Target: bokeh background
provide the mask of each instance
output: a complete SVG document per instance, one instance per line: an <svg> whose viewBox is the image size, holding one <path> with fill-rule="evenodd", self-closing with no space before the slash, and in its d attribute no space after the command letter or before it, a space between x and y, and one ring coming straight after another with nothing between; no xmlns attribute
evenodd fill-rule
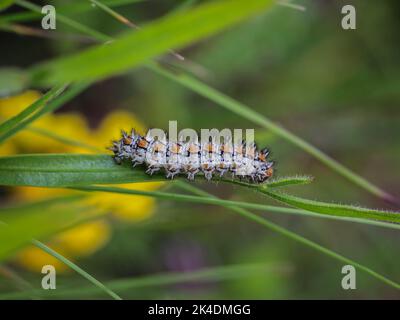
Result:
<svg viewBox="0 0 400 320"><path fill-rule="evenodd" d="M400 197L400 139L400 87L398 30L400 25L398 1L302 1L295 2L306 7L305 12L279 5L265 13L229 30L179 51L188 61L180 63L169 54L162 59L194 73L204 81L247 105L294 132L364 177ZM151 198L101 194L89 197L90 204L108 213L100 219L83 224L46 240L50 246L75 262L89 273L106 282L124 278L153 277L163 273L180 273L232 265L243 265L243 270L204 280L194 280L173 284L157 283L119 291L124 298L142 298L224 298L282 298L287 299L310 298L334 299L377 298L399 298L397 291L360 272L357 276L357 290L344 291L341 287L341 263L241 218L220 207L181 203ZM33 129L18 134L0 147L0 154L63 152L82 153L104 153L111 139L118 137L120 129L157 127L167 128L169 120L178 120L178 128L255 128L258 144L270 146L277 165L277 176L304 174L315 176L312 185L292 188L288 191L308 198L389 209L393 208L351 184L307 154L276 136L180 86L140 68L121 76L98 82L54 114L48 115L33 124ZM398 234L393 230L357 224L264 212L263 216L342 254L352 258L396 280L400 280L400 262L398 256ZM90 283L37 248L26 247L3 265L0 274L0 295L20 292L18 297L29 298L30 289L40 286L42 264L54 264L58 269L57 287L79 289L58 298L106 298L103 292L90 292ZM88 45L86 40L67 36L75 31L58 22L54 37L20 35L7 31L0 31L0 66L26 67L49 58L74 52ZM183 1L149 0L115 6L116 10L140 25L164 15L178 6ZM31 202L66 194L66 190L31 188L2 188L0 198L2 205ZM69 14L72 18L110 35L125 31L126 27L103 12L88 5L86 12ZM253 192L220 183L198 184L209 192L228 199L269 203L267 199ZM41 89L32 89L0 101L0 117L5 119L17 113L40 96ZM357 9L357 29L346 31L341 28L341 6L352 3ZM40 134L40 130L77 140L91 147L65 145ZM134 186L146 190L166 188L165 184L153 183ZM24 10L14 5L1 15L19 13ZM32 28L39 28L40 21L20 22ZM68 1L50 1L57 6L68 6ZM255 264L266 267L245 269Z"/></svg>

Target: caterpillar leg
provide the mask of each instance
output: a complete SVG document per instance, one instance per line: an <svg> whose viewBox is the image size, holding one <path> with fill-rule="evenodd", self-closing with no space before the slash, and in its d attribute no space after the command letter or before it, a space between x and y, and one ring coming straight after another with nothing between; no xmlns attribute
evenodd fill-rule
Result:
<svg viewBox="0 0 400 320"><path fill-rule="evenodd" d="M122 158L115 156L114 159L115 162L120 165L121 163L122 165Z"/></svg>
<svg viewBox="0 0 400 320"><path fill-rule="evenodd" d="M195 179L195 174L193 172L189 172L187 176L187 179L191 181L194 181Z"/></svg>
<svg viewBox="0 0 400 320"><path fill-rule="evenodd" d="M134 168L138 165L144 164L142 163L144 162L136 161L132 161L132 167Z"/></svg>
<svg viewBox="0 0 400 320"><path fill-rule="evenodd" d="M155 173L159 171L160 169L161 168L153 167L148 167L146 171L146 173L150 175L151 176Z"/></svg>
<svg viewBox="0 0 400 320"><path fill-rule="evenodd" d="M204 171L205 178L209 181L213 178L212 177L213 172L211 171Z"/></svg>
<svg viewBox="0 0 400 320"><path fill-rule="evenodd" d="M195 179L195 175L201 170L196 169L198 170L190 171L188 172L187 179L191 181L194 181Z"/></svg>
<svg viewBox="0 0 400 320"><path fill-rule="evenodd" d="M166 174L166 178L169 179L173 180L175 175L176 175L180 172L175 171L177 172L169 172Z"/></svg>
<svg viewBox="0 0 400 320"><path fill-rule="evenodd" d="M228 170L226 169L222 170L219 170L220 174L220 175L218 176L222 178Z"/></svg>

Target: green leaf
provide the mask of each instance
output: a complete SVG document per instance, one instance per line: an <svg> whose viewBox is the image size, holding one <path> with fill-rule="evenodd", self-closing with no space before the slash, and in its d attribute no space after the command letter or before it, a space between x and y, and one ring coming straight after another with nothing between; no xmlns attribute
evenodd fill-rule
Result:
<svg viewBox="0 0 400 320"><path fill-rule="evenodd" d="M140 169L133 170L129 164L119 165L115 163L110 155L91 155L69 154L37 154L35 155L21 155L2 157L0 159L0 185L17 186L33 186L54 187L80 185L95 184L123 183L149 181L154 181L158 178L151 178Z"/></svg>
<svg viewBox="0 0 400 320"><path fill-rule="evenodd" d="M88 79L101 79L124 71L148 60L173 48L184 46L211 35L262 11L273 3L271 0L250 0L246 1L238 0L211 1L191 10L164 17L151 23L140 31L132 30L123 35L116 40L104 45L99 45L74 55L44 63L31 69L36 80L41 79L42 84L59 84L65 82Z"/></svg>
<svg viewBox="0 0 400 320"><path fill-rule="evenodd" d="M400 212L395 212L382 210L370 209L355 206L330 203L305 199L298 197L278 192L261 186L258 190L276 200L294 207L322 214L337 216L371 219L396 223L400 223Z"/></svg>
<svg viewBox="0 0 400 320"><path fill-rule="evenodd" d="M152 177L144 173L143 168L132 168L129 163L118 165L114 162L111 155L53 154L25 154L23 155L17 155L0 157L0 185L15 186L31 186L54 187L95 184L116 184L134 182L155 181L166 180L160 175L155 175ZM272 188L281 186L307 183L311 182L311 177L288 177L273 181L264 185ZM240 182L223 179L223 181L257 188L259 186ZM76 144L74 140L65 142Z"/></svg>
<svg viewBox="0 0 400 320"><path fill-rule="evenodd" d="M272 179L267 181L261 185L257 184L252 184L236 180L230 181L232 180L228 180L222 179L225 181L231 182L235 184L245 186L251 188L257 189L261 187L266 188L277 188L289 186L294 185L302 185L311 183L313 181L313 177L311 176L303 176L297 175L299 176L289 177L281 177Z"/></svg>
<svg viewBox="0 0 400 320"><path fill-rule="evenodd" d="M151 191L135 190L123 188L106 186L81 186L79 187L73 187L72 189L89 192L106 192L133 195L138 195L152 197L174 201L188 202L195 203L225 206L259 210L266 212L270 212L285 213L332 219L361 223L395 229L400 229L400 225L391 223L369 220L361 215L357 217L335 214L328 214L317 211L315 213L305 210L301 210L289 208L253 203L218 199L214 197L201 197L156 191ZM392 212L386 219L374 217L376 218L374 219L386 221L395 222L399 215L398 213ZM388 212L375 210L378 215L386 213ZM177 184L183 183L183 180L176 180ZM189 184L186 184L185 190L189 188ZM230 183L235 181L226 181Z"/></svg>
<svg viewBox="0 0 400 320"><path fill-rule="evenodd" d="M6 97L20 93L28 87L30 78L30 75L24 71L18 68L10 67L0 68L0 97Z"/></svg>
<svg viewBox="0 0 400 320"><path fill-rule="evenodd" d="M296 176L294 177L281 177L277 179L267 180L266 184L265 185L270 188L275 188L288 186L293 185L300 185L312 183L311 182L315 179L311 176Z"/></svg>
<svg viewBox="0 0 400 320"><path fill-rule="evenodd" d="M0 209L0 261L9 257L18 249L26 245L34 238L42 238L47 237L57 232L93 217L97 214L89 210L87 206L83 206L75 201L83 197L65 197L40 202L32 204L26 204L22 206L9 208L4 208Z"/></svg>

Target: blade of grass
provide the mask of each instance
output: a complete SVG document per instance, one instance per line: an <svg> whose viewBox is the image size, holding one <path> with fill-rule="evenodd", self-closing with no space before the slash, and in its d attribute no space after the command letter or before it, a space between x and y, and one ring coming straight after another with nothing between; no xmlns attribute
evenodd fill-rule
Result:
<svg viewBox="0 0 400 320"><path fill-rule="evenodd" d="M61 143L65 145L67 145L75 147L80 147L81 149L85 149L90 152L96 152L99 154L103 153L104 149L98 147L91 144L85 143L78 140L60 135L53 132L49 130L31 125L25 129L40 136L48 138ZM0 116L0 120L3 120L2 116L1 118Z"/></svg>
<svg viewBox="0 0 400 320"><path fill-rule="evenodd" d="M1 231L0 236L0 259L7 257L17 249L29 242L61 261L115 299L121 300L119 296L109 289L96 279L65 257L50 248L38 240L31 238L42 237L47 237L52 234L67 229L85 221L88 221L99 216L98 212L89 212L90 208L84 207L71 206L71 202L83 198L79 195L50 199L30 204L26 204L16 207L1 209L0 214L2 224L0 226ZM84 216L81 215L84 211Z"/></svg>
<svg viewBox="0 0 400 320"><path fill-rule="evenodd" d="M257 272L276 272L280 273L285 272L288 268L284 265L276 264L272 265L265 263L243 264L204 268L196 271L173 273L174 272L148 275L139 277L114 280L105 283L107 287L113 290L123 291L133 289L172 285L202 281L220 281L252 276ZM57 288L57 291L50 292L48 291L30 290L24 293L20 292L1 294L0 300L24 298L28 294L36 294L42 297L71 297L75 298L94 294L98 292L99 287L90 287L68 288Z"/></svg>
<svg viewBox="0 0 400 320"><path fill-rule="evenodd" d="M122 23L132 28L139 29L139 27L135 24L130 21L130 20L119 14L108 6L99 1L95 0L88 0L93 6L97 6L98 7Z"/></svg>
<svg viewBox="0 0 400 320"><path fill-rule="evenodd" d="M302 185L311 183L313 181L313 177L309 176L296 176L292 177L283 177L275 178L271 180L268 180L262 185L269 188L275 188L284 187L292 185ZM252 187L257 188L257 185L251 185Z"/></svg>
<svg viewBox="0 0 400 320"><path fill-rule="evenodd" d="M101 79L122 72L139 65L150 59L167 51L171 48L181 47L211 35L254 15L269 7L273 2L269 0L249 0L245 2L238 0L218 0L220 1L207 2L187 11L166 16L148 24L148 26L138 32L134 30L127 32L110 43L93 47L65 58L61 58L35 66L31 70L32 76L36 81L46 85L72 81ZM26 3L26 1L17 0L17 3ZM104 37L97 35L99 39Z"/></svg>
<svg viewBox="0 0 400 320"><path fill-rule="evenodd" d="M306 12L306 7L301 5L295 4L288 1L277 0L277 4L283 6L300 11L304 12L305 10Z"/></svg>
<svg viewBox="0 0 400 320"><path fill-rule="evenodd" d="M44 136L64 144L85 149L92 152L102 153L104 150L98 147L73 139L62 136L53 132L52 131L37 127L33 126L31 126L26 129L39 135Z"/></svg>
<svg viewBox="0 0 400 320"><path fill-rule="evenodd" d="M16 288L18 289L23 296L28 297L31 299L38 299L39 296L35 293L33 292L34 288L29 281L26 280L22 277L10 267L6 265L0 265L0 273L3 277L8 279L14 283Z"/></svg>
<svg viewBox="0 0 400 320"><path fill-rule="evenodd" d="M32 240L32 243L36 246L65 264L72 269L85 278L101 290L105 292L114 299L117 300L122 300L122 298L98 280L71 261L66 258L43 243L37 240Z"/></svg>
<svg viewBox="0 0 400 320"><path fill-rule="evenodd" d="M141 28L130 20L120 14L101 2L96 0L87 0L91 3L107 13L120 22L131 28L138 30L142 29ZM169 49L167 50L175 57L179 60L182 61L186 59L181 55L173 50Z"/></svg>
<svg viewBox="0 0 400 320"><path fill-rule="evenodd" d="M105 42L109 40L109 38L101 33L78 22L63 15L61 15L57 13L57 21L61 22L83 33ZM22 0L15 0L15 3L22 7L23 7L37 13L42 15L41 12L42 8L39 6L28 1Z"/></svg>
<svg viewBox="0 0 400 320"><path fill-rule="evenodd" d="M373 219L400 223L400 214L396 212L370 209L354 206L331 203L328 203L306 199L278 192L265 188L260 188L260 192L264 193L274 199L291 206L309 211L330 215L344 216L349 217L360 217Z"/></svg>
<svg viewBox="0 0 400 320"><path fill-rule="evenodd" d="M48 91L47 93L33 103L18 114L14 116L0 124L0 136L4 135L9 131L15 126L22 121L39 109L44 107L48 103L52 100L59 96L65 90L67 86L63 85L64 86L57 86Z"/></svg>
<svg viewBox="0 0 400 320"><path fill-rule="evenodd" d="M61 41L72 41L76 43L76 44L81 43L85 43L89 44L95 42L92 37L82 36L81 34L77 34L60 32L49 33L48 31L40 28L35 28L27 26L16 24L8 24L4 25L0 24L0 31L3 31L13 33L24 36L43 38ZM31 84L27 82L26 87L27 87Z"/></svg>
<svg viewBox="0 0 400 320"><path fill-rule="evenodd" d="M231 181L231 183L247 187L258 191L280 202L293 207L303 209L308 211L315 212L322 214L339 216L354 217L358 218L361 216L364 218L375 219L383 221L388 221L398 223L400 222L400 212L370 209L352 205L345 205L333 203L329 203L306 199L275 191L270 187L277 187L292 184L290 180L283 179L277 181L260 185L256 185L234 180Z"/></svg>
<svg viewBox="0 0 400 320"><path fill-rule="evenodd" d="M46 105L28 118L24 120L19 122L13 127L0 136L0 143L1 143L13 136L21 130L25 128L33 122L41 117L46 114L54 111L72 99L87 88L90 85L87 83L76 83L71 86L63 95L56 97L52 100Z"/></svg>
<svg viewBox="0 0 400 320"><path fill-rule="evenodd" d="M385 283L394 288L400 290L400 284L382 275L368 267L357 262L320 245L319 244L308 239L289 230L274 223L247 210L233 206L227 206L227 207L245 218L261 225L284 236L302 244L306 246L330 257L338 261L351 265L382 282ZM187 183L179 181L180 186L184 189L200 196L209 197L214 197L214 196Z"/></svg>
<svg viewBox="0 0 400 320"><path fill-rule="evenodd" d="M27 22L42 19L43 15L39 12L23 12L13 13L7 14L0 16L0 23L23 22ZM92 6L89 5L82 1L77 1L63 5L57 5L57 15L60 14L64 15L67 14L78 14L86 12L91 10ZM145 0L103 0L106 5L111 7L115 7L119 6L132 4L147 1Z"/></svg>
<svg viewBox="0 0 400 320"><path fill-rule="evenodd" d="M3 208L0 211L0 217L1 221L0 230L0 261L10 258L17 250L27 245L32 238L46 238L56 233L74 226L85 221L85 222L99 217L103 212L81 204L79 202L83 196L75 197L65 197L48 200L35 203L29 203L19 207Z"/></svg>
<svg viewBox="0 0 400 320"><path fill-rule="evenodd" d="M337 220L343 220L348 221L361 223L365 223L370 225L381 226L394 229L400 229L400 225L393 223L400 223L400 216L398 213L375 210L355 208L360 210L349 211L347 215L343 214L336 208L330 212L313 210L314 213L306 210L290 209L290 208L267 205L237 201L219 199L214 197L210 198L179 194L156 191L151 191L135 190L123 188L106 186L82 186L80 187L71 187L72 189L81 191L92 192L105 192L123 194L138 195L150 197L155 197L166 200L197 203L215 205L236 206L242 208L272 212L294 214L323 218L329 218ZM377 221L367 219L372 217ZM177 183L182 182L180 179Z"/></svg>

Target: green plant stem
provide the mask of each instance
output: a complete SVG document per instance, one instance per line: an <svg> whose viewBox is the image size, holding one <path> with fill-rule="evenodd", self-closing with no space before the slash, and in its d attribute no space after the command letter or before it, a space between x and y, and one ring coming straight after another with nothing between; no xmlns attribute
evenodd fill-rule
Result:
<svg viewBox="0 0 400 320"><path fill-rule="evenodd" d="M229 200L225 200L214 197L203 197L188 195L155 191L136 190L116 187L104 186L81 186L77 187L70 187L71 189L88 192L107 192L123 194L138 195L168 200L184 202L198 203L212 205L217 205L237 207L271 212L293 214L338 220L361 223L395 229L400 229L400 225L391 223L383 222L388 220L378 221L370 220L362 218L350 217L344 217L334 213L321 214L308 211L290 208L267 205ZM176 180L176 184L181 184L183 180ZM394 217L400 219L400 216L394 215ZM382 219L386 218L384 215Z"/></svg>
<svg viewBox="0 0 400 320"><path fill-rule="evenodd" d="M297 234L274 223L247 210L233 206L225 206L234 211L240 215L269 229L274 231L315 250L337 260L354 266L360 270L396 289L400 290L400 284L355 261L326 248L304 237ZM185 182L180 181L179 186L183 189L191 192L200 196L209 197L216 197Z"/></svg>
<svg viewBox="0 0 400 320"><path fill-rule="evenodd" d="M36 134L49 138L64 144L88 150L88 151L100 153L104 151L104 150L100 148L80 141L65 137L48 130L34 126L31 126L26 129Z"/></svg>
<svg viewBox="0 0 400 320"><path fill-rule="evenodd" d="M35 113L37 114L46 107L46 104L50 103L65 91L67 85L60 85L62 86L57 86L49 90L46 94L16 115L7 120L0 124L0 143L4 142L7 139L14 135L14 134L25 127L24 123L28 123L29 119L33 119L32 121L38 118L37 115L34 119ZM29 118L27 117L33 115Z"/></svg>
<svg viewBox="0 0 400 320"><path fill-rule="evenodd" d="M38 294L34 292L34 287L26 280L19 275L13 270L7 266L5 265L0 265L0 275L1 275L13 281L20 292L16 293L24 296L24 297L28 296L32 299L38 299Z"/></svg>
<svg viewBox="0 0 400 320"><path fill-rule="evenodd" d="M117 12L106 5L96 0L88 0L91 4L98 7L104 11L108 14L122 23L134 28L136 28L138 27L123 16L117 13Z"/></svg>
<svg viewBox="0 0 400 320"><path fill-rule="evenodd" d="M51 89L45 94L44 94L42 98L37 100L29 106L16 115L5 121L0 124L0 133L2 134L12 129L13 127L39 109L44 107L47 103L61 94L66 88L65 84L64 86L57 86Z"/></svg>
<svg viewBox="0 0 400 320"><path fill-rule="evenodd" d="M75 271L83 277L85 278L97 287L108 294L109 295L114 299L117 300L122 300L122 298L110 289L103 284L74 263L47 246L43 243L37 240L32 240L32 243L36 246L65 264Z"/></svg>
<svg viewBox="0 0 400 320"><path fill-rule="evenodd" d="M20 131L28 126L33 122L41 117L46 114L54 111L72 99L86 89L90 85L87 83L76 83L71 86L63 95L57 96L46 105L28 118L18 123L13 127L0 136L0 143L10 138ZM55 93L61 93L60 89Z"/></svg>
<svg viewBox="0 0 400 320"><path fill-rule="evenodd" d="M57 21L59 21L85 34L90 36L103 42L109 41L109 37L100 32L97 31L63 15L59 14L57 14ZM23 7L37 13L41 14L41 7L28 1L22 0L15 0L15 3L22 7Z"/></svg>
<svg viewBox="0 0 400 320"><path fill-rule="evenodd" d="M0 16L0 26L2 23L23 22L27 22L42 19L44 15L39 12L33 11L31 12L23 12L4 14ZM57 15L60 14L78 14L86 12L92 9L92 7L83 1L73 1L75 2L57 5ZM103 0L106 5L113 7L132 4L142 2L147 0Z"/></svg>
<svg viewBox="0 0 400 320"><path fill-rule="evenodd" d="M280 263L273 264L263 263L251 263L247 264L242 264L222 266L205 268L188 272L171 272L140 276L141 277L128 278L113 280L106 283L107 287L114 290L123 291L133 289L170 285L202 281L220 281L239 278L250 277L256 273L262 272L287 273L291 271L291 267ZM71 297L75 298L81 296L86 296L89 294L94 294L99 291L99 287L89 286L91 287L67 288L57 288L56 292L45 292L37 290L31 290L27 293L36 294L42 297L50 296L53 297ZM17 299L26 296L24 292L13 292L0 295L0 300L9 299Z"/></svg>

